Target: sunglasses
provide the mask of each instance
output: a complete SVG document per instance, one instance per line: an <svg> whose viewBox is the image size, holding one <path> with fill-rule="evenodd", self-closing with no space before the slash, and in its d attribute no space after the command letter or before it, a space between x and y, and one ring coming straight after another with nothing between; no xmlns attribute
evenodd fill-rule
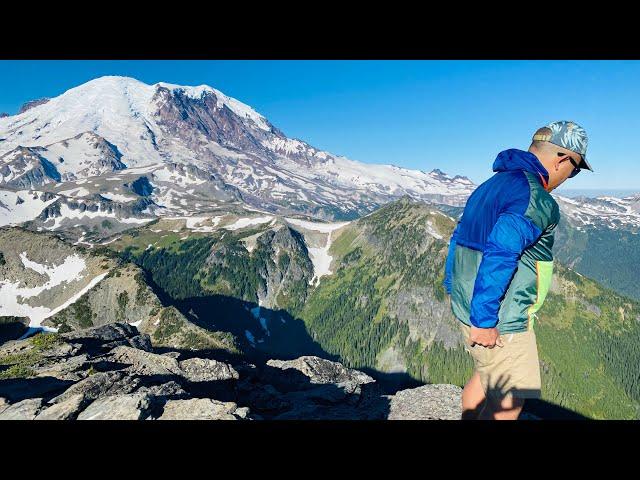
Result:
<svg viewBox="0 0 640 480"><path fill-rule="evenodd" d="M580 168L578 163L570 156L565 153L559 152L557 153L558 157L560 157L567 156L569 160L574 168L568 178L570 178L574 177L579 173L580 173L581 168Z"/></svg>

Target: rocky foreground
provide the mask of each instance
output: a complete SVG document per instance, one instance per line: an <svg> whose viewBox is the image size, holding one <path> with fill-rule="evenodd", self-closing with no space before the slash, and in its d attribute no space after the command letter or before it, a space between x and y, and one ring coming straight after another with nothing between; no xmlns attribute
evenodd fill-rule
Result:
<svg viewBox="0 0 640 480"><path fill-rule="evenodd" d="M90 329L60 334L39 334L28 339L8 341L0 347L0 419L73 420L174 420L191 419L204 420L327 419L459 419L461 388L450 385L429 385L400 391L393 395L385 395L374 379L362 372L347 368L339 363L311 356L300 357L294 360L271 360L260 366L222 356L214 351L162 351L151 346L150 338L127 323L116 323Z"/></svg>

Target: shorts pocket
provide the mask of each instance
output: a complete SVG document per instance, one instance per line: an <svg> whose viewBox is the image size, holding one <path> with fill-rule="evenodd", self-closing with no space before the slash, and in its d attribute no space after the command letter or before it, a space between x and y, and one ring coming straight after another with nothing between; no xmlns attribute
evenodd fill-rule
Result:
<svg viewBox="0 0 640 480"><path fill-rule="evenodd" d="M491 353L491 349L477 344L472 347L469 347L471 351L472 357L481 365L485 365L489 362ZM498 346L494 348L499 348Z"/></svg>

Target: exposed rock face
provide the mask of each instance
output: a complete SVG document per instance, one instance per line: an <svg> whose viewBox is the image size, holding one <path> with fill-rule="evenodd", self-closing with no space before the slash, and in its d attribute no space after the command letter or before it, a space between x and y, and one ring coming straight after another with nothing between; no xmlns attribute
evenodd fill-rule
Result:
<svg viewBox="0 0 640 480"><path fill-rule="evenodd" d="M64 402L77 395L82 395L85 400L91 401L106 395L113 395L129 393L139 385L139 380L126 378L124 374L118 371L108 371L106 372L99 372L89 376L78 382L73 385L62 394L52 399L49 403L59 403Z"/></svg>
<svg viewBox="0 0 640 480"><path fill-rule="evenodd" d="M389 420L459 420L462 413L460 396L461 398L462 388L452 385L427 385L417 388L400 391L390 398L390 407Z"/></svg>
<svg viewBox="0 0 640 480"><path fill-rule="evenodd" d="M212 359L193 358L183 361L179 364L184 373L185 378L192 382L199 382L223 380L238 379L239 375L235 369L229 365Z"/></svg>
<svg viewBox="0 0 640 480"><path fill-rule="evenodd" d="M0 413L0 420L33 420L36 416L42 404L42 399L38 398L36 399L27 399L9 406Z"/></svg>
<svg viewBox="0 0 640 480"><path fill-rule="evenodd" d="M20 108L18 112L18 115L34 107L47 103L50 99L51 98L44 97L42 98L36 99L25 102Z"/></svg>
<svg viewBox="0 0 640 480"><path fill-rule="evenodd" d="M276 360L268 360L267 365L284 370L293 369L299 371L309 378L311 383L327 384L328 383L339 383L352 382L358 384L364 384L374 382L373 378L359 371L347 368L339 363L312 356L304 356L297 359L288 361Z"/></svg>
<svg viewBox="0 0 640 480"><path fill-rule="evenodd" d="M160 310L158 314L143 320L139 327L140 331L150 336L152 344L156 347L163 347L192 350L215 349L223 350L233 353L238 353L238 348L232 335L221 332L213 332L198 326L190 321L174 307L165 307Z"/></svg>
<svg viewBox="0 0 640 480"><path fill-rule="evenodd" d="M148 197L153 191L153 187L146 176L142 176L137 179L131 183L130 187L133 192L141 196Z"/></svg>
<svg viewBox="0 0 640 480"><path fill-rule="evenodd" d="M37 420L72 420L76 418L78 413L87 402L86 397L82 394L69 395L66 400L57 403L41 411L35 418Z"/></svg>
<svg viewBox="0 0 640 480"><path fill-rule="evenodd" d="M299 232L284 226L276 230L270 230L258 237L257 242L257 248L267 253L274 262L266 262L261 269L261 275L265 282L258 291L258 297L266 307L276 307L278 293L287 293L296 288L306 287L313 276L313 265L309 258L303 236ZM282 268L280 262L280 252L285 252L288 259L286 268Z"/></svg>
<svg viewBox="0 0 640 480"><path fill-rule="evenodd" d="M127 265L120 267L116 267L101 281L81 298L62 311L45 320L44 324L59 328L62 332L104 325L116 322L138 323L151 318L155 320L162 312L163 306L146 282L144 273L137 267L133 265Z"/></svg>
<svg viewBox="0 0 640 480"><path fill-rule="evenodd" d="M166 398L177 398L188 397L189 395L181 386L178 382L172 380L166 383L159 385L153 385L140 387L136 392L143 393L147 393L155 397Z"/></svg>
<svg viewBox="0 0 640 480"><path fill-rule="evenodd" d="M10 187L18 189L33 189L49 183L58 182L62 179L60 174L55 165L46 158L41 155L43 149L37 148L19 147L11 151L0 157L0 182Z"/></svg>
<svg viewBox="0 0 640 480"><path fill-rule="evenodd" d="M63 334L63 338L70 340L83 340L96 341L100 343L110 343L116 341L127 340L136 336L138 333L137 329L128 323L114 323L98 327L75 331Z"/></svg>
<svg viewBox="0 0 640 480"><path fill-rule="evenodd" d="M0 379L0 419L36 419L40 420L159 419L241 420L266 419L429 419L454 418L460 415L460 391L458 387L438 385L398 392L395 396L382 395L374 379L360 371L347 368L339 363L312 356L289 360L269 360L265 365L257 366L242 362L232 364L193 352L185 359L179 351L156 352L134 326L123 322L62 334L40 334L28 339L8 342L0 347L0 363L11 368L19 365L14 378Z"/></svg>
<svg viewBox="0 0 640 480"><path fill-rule="evenodd" d="M42 366L36 369L36 375L39 377L51 377L63 380L79 381L83 378L83 370L87 365L88 357L85 353L81 355L73 356L66 358L62 358L58 357L48 358L44 361Z"/></svg>
<svg viewBox="0 0 640 480"><path fill-rule="evenodd" d="M109 359L115 362L131 365L128 371L141 375L180 375L182 371L177 361L169 356L156 354L125 346L118 346L110 352Z"/></svg>
<svg viewBox="0 0 640 480"><path fill-rule="evenodd" d="M188 400L170 400L164 406L164 410L158 420L237 420L238 418L233 414L238 411L236 403L230 402L221 402L211 399L190 399ZM243 414L244 410L239 415Z"/></svg>
<svg viewBox="0 0 640 480"><path fill-rule="evenodd" d="M79 414L78 420L139 420L144 418L151 406L150 396L146 394L130 394L128 395L121 395L107 396L99 399L90 404L84 411Z"/></svg>

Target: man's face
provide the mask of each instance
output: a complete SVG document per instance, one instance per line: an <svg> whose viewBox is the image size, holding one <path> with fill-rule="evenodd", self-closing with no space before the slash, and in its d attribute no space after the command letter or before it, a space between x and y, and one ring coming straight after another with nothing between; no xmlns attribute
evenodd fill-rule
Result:
<svg viewBox="0 0 640 480"><path fill-rule="evenodd" d="M580 171L577 167L582 161L581 155L561 147L557 147L554 152L553 148L549 153L549 163L551 163L552 167L549 172L549 186L551 190L555 189L568 179L576 175Z"/></svg>

